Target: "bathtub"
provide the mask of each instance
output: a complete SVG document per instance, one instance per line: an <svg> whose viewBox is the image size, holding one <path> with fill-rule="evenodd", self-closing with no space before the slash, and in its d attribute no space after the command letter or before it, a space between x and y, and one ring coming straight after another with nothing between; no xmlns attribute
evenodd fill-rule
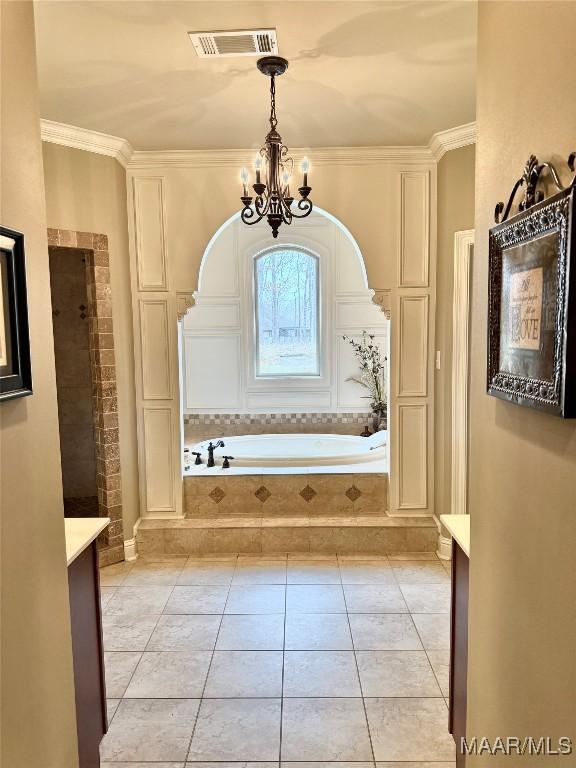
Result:
<svg viewBox="0 0 576 768"><path fill-rule="evenodd" d="M221 467L223 455L233 456L232 468L279 468L328 466L336 468L380 464L387 459L387 431L380 431L368 438L349 435L319 434L267 434L247 436L222 437L225 446L214 451L215 463ZM200 470L206 466L207 448L209 441L203 441L191 447L192 451L201 452L204 464L195 469Z"/></svg>

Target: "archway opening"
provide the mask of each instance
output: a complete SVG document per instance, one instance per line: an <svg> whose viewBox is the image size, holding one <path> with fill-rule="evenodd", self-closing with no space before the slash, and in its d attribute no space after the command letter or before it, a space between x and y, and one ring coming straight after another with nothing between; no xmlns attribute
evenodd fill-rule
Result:
<svg viewBox="0 0 576 768"><path fill-rule="evenodd" d="M264 226L246 227L235 214L212 237L203 256L192 308L185 314L180 325L181 357L182 427L185 452L185 475L197 476L222 470L225 456L230 456L228 473L300 475L295 482L301 493L302 474L369 474L383 478L370 507L377 513L387 512L388 441L386 412L374 415L369 408L375 397L369 381L375 361L381 362L379 391L383 400L389 390L389 317L374 300L374 291L369 288L366 269L358 244L344 224L328 213L318 209L306 220L293 224L274 241ZM366 506L369 490L362 491L348 478L337 502L346 511ZM186 515L211 507L195 497L187 506ZM311 498L318 500L319 490L313 487Z"/></svg>

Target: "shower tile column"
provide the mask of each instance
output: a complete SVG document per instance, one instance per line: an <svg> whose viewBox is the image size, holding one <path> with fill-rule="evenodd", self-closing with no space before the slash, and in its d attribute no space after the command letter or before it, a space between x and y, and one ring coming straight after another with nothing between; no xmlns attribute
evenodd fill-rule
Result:
<svg viewBox="0 0 576 768"><path fill-rule="evenodd" d="M117 406L117 396L109 264L108 242L106 235L93 235L93 249L86 260L88 296L90 311L90 350L92 362L98 497L100 515L110 517L111 523L106 533L108 547L100 552L100 565L121 561L124 557L123 546L122 508L120 473L119 433Z"/></svg>
<svg viewBox="0 0 576 768"><path fill-rule="evenodd" d="M97 482L99 515L111 518L111 525L98 539L99 565L104 566L124 560L124 550L117 390L114 345L108 242L107 235L48 228L48 245L85 249L86 280L90 337L90 348Z"/></svg>

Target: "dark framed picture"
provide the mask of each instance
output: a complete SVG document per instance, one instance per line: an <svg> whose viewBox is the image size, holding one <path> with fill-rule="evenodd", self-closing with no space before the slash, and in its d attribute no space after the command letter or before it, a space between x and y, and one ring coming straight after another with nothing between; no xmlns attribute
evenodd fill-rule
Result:
<svg viewBox="0 0 576 768"><path fill-rule="evenodd" d="M32 386L28 318L25 263L24 238L22 233L0 226L0 400L3 400L32 395Z"/></svg>
<svg viewBox="0 0 576 768"><path fill-rule="evenodd" d="M575 189L571 187L490 229L489 252L488 371L487 384L488 394L522 405L538 409L564 417L576 417L576 339L575 286L570 261L575 242L574 227Z"/></svg>

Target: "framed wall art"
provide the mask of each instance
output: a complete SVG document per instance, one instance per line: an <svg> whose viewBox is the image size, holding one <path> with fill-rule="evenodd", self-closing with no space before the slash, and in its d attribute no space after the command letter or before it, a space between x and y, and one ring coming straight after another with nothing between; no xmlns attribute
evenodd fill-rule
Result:
<svg viewBox="0 0 576 768"><path fill-rule="evenodd" d="M489 231L489 288L487 389L489 394L517 404L538 409L564 417L576 417L576 288L574 275L575 263L571 270L571 256L576 247L574 233L576 188L571 186L546 199L536 192L536 182L546 165L539 166L535 158L530 158L525 170L526 193L519 213L506 220L511 204L510 200L503 221ZM496 212L497 220L504 207L500 203ZM555 187L561 186L555 173ZM520 184L520 179L513 191L512 198Z"/></svg>
<svg viewBox="0 0 576 768"><path fill-rule="evenodd" d="M32 394L32 386L28 318L25 263L24 238L22 233L0 226L0 400L7 400Z"/></svg>

